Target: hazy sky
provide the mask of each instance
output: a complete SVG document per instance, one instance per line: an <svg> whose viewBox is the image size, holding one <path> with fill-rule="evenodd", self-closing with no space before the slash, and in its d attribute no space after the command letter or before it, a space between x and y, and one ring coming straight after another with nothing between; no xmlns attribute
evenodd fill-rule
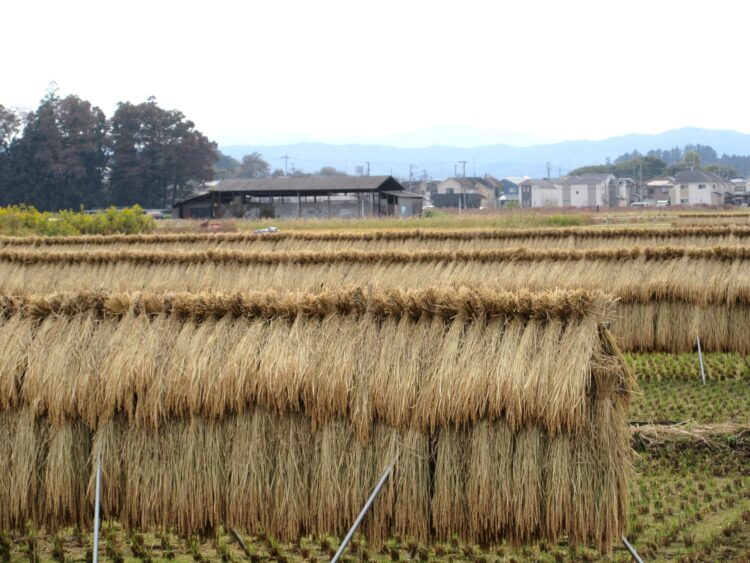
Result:
<svg viewBox="0 0 750 563"><path fill-rule="evenodd" d="M492 131L521 133L529 138L562 139L602 138L627 133L654 133L687 125L750 132L748 53L750 49L750 5L740 0L701 2L651 0L609 1L409 1L250 1L173 2L161 1L5 1L1 5L3 50L0 85L0 105L34 108L51 80L58 83L60 95L77 94L111 114L119 100L139 102L153 94L163 107L180 109L207 135L221 144L279 143L304 139L369 139L387 137L439 125L463 125Z"/></svg>

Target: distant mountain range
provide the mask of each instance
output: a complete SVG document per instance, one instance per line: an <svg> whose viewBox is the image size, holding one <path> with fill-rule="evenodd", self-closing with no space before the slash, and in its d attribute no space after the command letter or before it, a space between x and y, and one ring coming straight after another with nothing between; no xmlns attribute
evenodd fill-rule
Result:
<svg viewBox="0 0 750 563"><path fill-rule="evenodd" d="M632 134L595 141L570 141L521 147L502 144L476 146L472 148L440 145L417 148L388 146L381 144L334 144L311 142L272 146L234 145L219 147L223 153L238 159L247 154L258 152L275 168L285 169L284 155L289 157L286 163L289 172L297 168L311 173L325 166L333 166L350 174L356 174L358 165L367 169L368 162L371 175L391 174L400 178L410 178L410 169L415 180L425 172L434 179L442 179L464 171L467 176L481 176L488 173L498 177L515 176L546 177L549 162L551 176L557 176L577 167L592 164L604 164L607 158L613 160L621 154L635 150L644 153L652 149L667 149L693 144L710 145L720 154L750 155L750 135L729 130L714 130L695 128L682 128L653 135Z"/></svg>

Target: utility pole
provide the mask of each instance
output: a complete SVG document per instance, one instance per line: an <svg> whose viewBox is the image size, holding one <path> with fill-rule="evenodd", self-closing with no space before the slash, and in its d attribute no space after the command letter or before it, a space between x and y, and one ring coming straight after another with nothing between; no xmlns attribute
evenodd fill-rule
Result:
<svg viewBox="0 0 750 563"><path fill-rule="evenodd" d="M287 163L290 157L289 158L288 154L286 154L280 158L283 159L285 163L284 168L284 174L286 177L287 173Z"/></svg>
<svg viewBox="0 0 750 563"><path fill-rule="evenodd" d="M466 177L466 165L468 161L463 160L458 163L462 165L462 177Z"/></svg>
<svg viewBox="0 0 750 563"><path fill-rule="evenodd" d="M546 163L546 169L547 173L546 178L549 179L551 174L551 164L548 160Z"/></svg>
<svg viewBox="0 0 750 563"><path fill-rule="evenodd" d="M409 167L409 180L410 184L411 184L413 177L413 170L417 168L417 166L415 165L410 164Z"/></svg>
<svg viewBox="0 0 750 563"><path fill-rule="evenodd" d="M642 161L642 157L639 157L639 188L642 195L643 192L643 182Z"/></svg>
<svg viewBox="0 0 750 563"><path fill-rule="evenodd" d="M370 176L370 161L366 162L366 176Z"/></svg>

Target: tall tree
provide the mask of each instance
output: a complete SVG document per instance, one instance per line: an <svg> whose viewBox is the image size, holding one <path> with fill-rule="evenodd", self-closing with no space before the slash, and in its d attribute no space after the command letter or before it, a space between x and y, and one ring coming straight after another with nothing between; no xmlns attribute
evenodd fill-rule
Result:
<svg viewBox="0 0 750 563"><path fill-rule="evenodd" d="M244 156L242 160L242 164L238 174L239 177L244 178L250 178L267 177L270 173L270 166L268 162L264 160L261 154L257 152L252 153Z"/></svg>
<svg viewBox="0 0 750 563"><path fill-rule="evenodd" d="M20 126L20 119L16 112L6 108L0 103L0 153L7 151L19 130Z"/></svg>
<svg viewBox="0 0 750 563"><path fill-rule="evenodd" d="M16 112L6 108L0 104L0 204L12 202L13 178L11 152L15 138L20 128L20 120Z"/></svg>
<svg viewBox="0 0 750 563"><path fill-rule="evenodd" d="M107 159L105 142L107 131L106 119L100 109L73 95L60 100L54 89L50 89L36 110L27 114L22 136L14 140L9 147L9 162L6 167L7 188L3 195L3 203L27 203L42 209L55 210L65 208L100 205L104 202L104 175Z"/></svg>
<svg viewBox="0 0 750 563"><path fill-rule="evenodd" d="M323 166L317 173L317 175L322 176L345 176L348 175L344 172L339 170L332 166Z"/></svg>
<svg viewBox="0 0 750 563"><path fill-rule="evenodd" d="M137 106L128 102L120 103L111 121L111 190L113 201L119 205L131 205L137 203L145 207L165 207L172 204L180 197L192 191L191 183L199 183L213 178L213 165L218 157L216 144L195 128L195 124L177 110L165 110L159 107L153 97Z"/></svg>
<svg viewBox="0 0 750 563"><path fill-rule="evenodd" d="M226 178L231 177L237 174L242 164L236 159L231 156L224 154L220 151L217 151L218 158L214 165L215 177L222 178Z"/></svg>

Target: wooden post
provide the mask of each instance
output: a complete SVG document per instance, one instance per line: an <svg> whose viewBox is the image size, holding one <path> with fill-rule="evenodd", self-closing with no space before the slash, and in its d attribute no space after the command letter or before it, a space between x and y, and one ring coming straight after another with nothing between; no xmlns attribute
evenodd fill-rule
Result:
<svg viewBox="0 0 750 563"><path fill-rule="evenodd" d="M301 197L299 191L297 195L298 199L298 218L301 218Z"/></svg>
<svg viewBox="0 0 750 563"><path fill-rule="evenodd" d="M329 220L332 216L331 205L331 195L329 191L328 194L328 214Z"/></svg>

